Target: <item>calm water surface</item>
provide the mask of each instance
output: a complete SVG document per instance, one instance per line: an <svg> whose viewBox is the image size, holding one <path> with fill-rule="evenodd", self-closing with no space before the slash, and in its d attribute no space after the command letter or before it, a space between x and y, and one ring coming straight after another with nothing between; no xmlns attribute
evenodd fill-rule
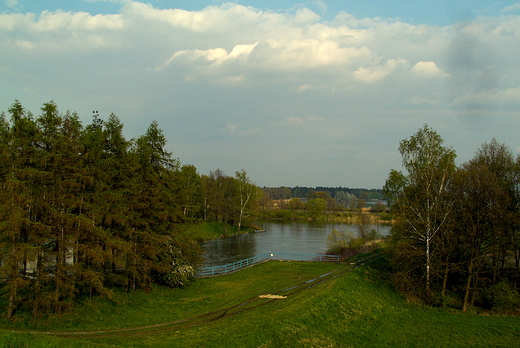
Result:
<svg viewBox="0 0 520 348"><path fill-rule="evenodd" d="M203 255L204 259L204 266L208 267L227 264L267 252L294 253L313 254L325 252L327 248L326 243L327 237L333 229L338 230L348 228L355 231L355 226L344 224L338 224L311 222L285 222L262 221L254 223L262 227L266 232L246 234L204 242L202 246L204 251ZM389 235L390 225L374 225L373 228L383 235Z"/></svg>

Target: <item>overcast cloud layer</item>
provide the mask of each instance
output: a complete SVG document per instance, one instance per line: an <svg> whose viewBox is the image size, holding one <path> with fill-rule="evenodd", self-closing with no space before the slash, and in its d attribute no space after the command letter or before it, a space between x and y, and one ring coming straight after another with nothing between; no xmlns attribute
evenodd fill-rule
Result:
<svg viewBox="0 0 520 348"><path fill-rule="evenodd" d="M505 7L497 17L481 17L447 26L413 25L397 20L355 17L347 12L339 12L329 21L305 7L285 12L266 11L230 3L194 11L178 9L159 9L139 1L120 1L115 13L94 15L84 12L47 11L32 13L11 11L0 14L0 110L7 110L16 98L37 115L42 103L54 100L62 110L75 110L87 124L94 108L104 117L114 111L124 123L128 138L143 134L152 120L157 120L169 140L168 147L183 164L194 164L202 175L219 168L229 175L243 168L259 186L337 186L381 188L391 168L401 169L398 142L410 136L426 123L435 129L457 153L459 162L468 161L482 143L495 138L517 152L520 147L520 4Z"/></svg>

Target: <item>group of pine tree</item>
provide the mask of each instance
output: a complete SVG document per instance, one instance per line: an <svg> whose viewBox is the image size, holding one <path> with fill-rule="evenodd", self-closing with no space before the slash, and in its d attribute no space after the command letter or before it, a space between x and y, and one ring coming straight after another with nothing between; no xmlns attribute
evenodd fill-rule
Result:
<svg viewBox="0 0 520 348"><path fill-rule="evenodd" d="M153 283L180 287L194 274L200 261L199 246L188 237L179 223L202 218L234 224L240 226L246 218L257 187L252 184L244 171L237 172L235 177L228 177L218 169L207 176L199 175L193 165L181 165L165 148L166 140L157 123L153 122L142 136L128 141L123 134L123 123L112 113L105 122L95 113L91 123L84 126L75 112L60 113L55 102L43 103L40 115L35 116L24 108L18 100L5 112L0 115L0 303L4 303L8 319L18 311L29 311L34 315L62 311L73 306L78 299L96 296L111 297L115 289L126 291L149 288Z"/></svg>
<svg viewBox="0 0 520 348"><path fill-rule="evenodd" d="M507 146L494 140L483 144L472 159L458 166L455 163L455 151L444 146L441 136L426 125L411 137L400 142L399 151L402 156L405 173L394 170L390 172L384 190L392 204L392 211L395 219L390 240L390 252L394 283L401 290L421 296L435 303L459 306L465 311L474 306L500 308L506 310L519 311L520 304L520 156L516 158Z"/></svg>

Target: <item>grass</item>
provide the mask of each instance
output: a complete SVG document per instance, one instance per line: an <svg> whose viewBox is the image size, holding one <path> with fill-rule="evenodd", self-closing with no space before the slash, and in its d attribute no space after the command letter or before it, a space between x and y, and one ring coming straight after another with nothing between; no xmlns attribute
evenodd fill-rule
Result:
<svg viewBox="0 0 520 348"><path fill-rule="evenodd" d="M119 305L100 300L86 303L75 313L42 321L0 322L4 330L24 328L48 330L93 330L142 326L192 317L223 308L231 308L224 317L205 322L193 322L193 326L174 325L160 328L152 332L147 330L102 336L58 337L24 333L10 332L0 337L0 347L266 347L517 347L520 340L520 318L512 317L478 316L440 309L422 307L408 303L388 285L384 271L384 263L381 259L323 283L301 291L287 292L288 298L276 300L258 300L257 295L267 293L284 293L279 291L339 268L337 264L270 261L230 275L198 280L186 289L173 289L155 288L151 294L138 293L119 295Z"/></svg>
<svg viewBox="0 0 520 348"><path fill-rule="evenodd" d="M232 225L216 222L203 222L187 226L186 234L192 239L202 241L222 238L222 237L234 235L238 233L238 228ZM240 233L254 232L254 228L249 227L242 227Z"/></svg>

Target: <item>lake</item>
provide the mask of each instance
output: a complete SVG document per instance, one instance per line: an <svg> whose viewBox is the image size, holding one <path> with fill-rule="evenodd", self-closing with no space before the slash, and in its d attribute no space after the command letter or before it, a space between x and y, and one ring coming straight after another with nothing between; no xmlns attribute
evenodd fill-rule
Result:
<svg viewBox="0 0 520 348"><path fill-rule="evenodd" d="M206 267L222 265L252 257L256 255L268 252L313 254L326 252L327 246L327 237L333 229L340 230L346 228L356 231L355 225L312 222L290 222L268 221L258 221L254 224L263 228L265 232L245 234L215 240L207 241L202 244L203 250L204 266ZM391 225L375 225L371 226L382 235L388 235L390 231Z"/></svg>

